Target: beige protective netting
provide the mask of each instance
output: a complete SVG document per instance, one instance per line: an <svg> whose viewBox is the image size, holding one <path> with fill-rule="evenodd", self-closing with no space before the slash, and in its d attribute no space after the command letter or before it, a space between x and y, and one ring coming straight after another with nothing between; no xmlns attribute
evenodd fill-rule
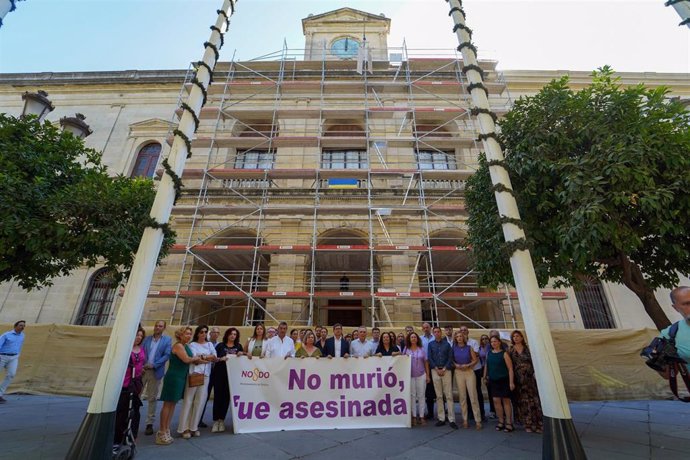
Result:
<svg viewBox="0 0 690 460"><path fill-rule="evenodd" d="M636 330L556 330L552 332L568 397L572 400L643 399L657 399L671 396L667 383L647 367L639 356L640 351L657 333L652 329ZM21 354L18 373L9 389L8 393L56 394L90 396L110 334L111 328L47 324L36 325L28 324L26 330L26 341ZM251 332L251 328L240 328L243 343ZM10 329L12 324L0 324L1 333ZM478 339L482 332L474 329L469 335ZM222 335L227 327L220 327ZM172 327L165 332L172 334ZM0 371L0 380L5 374Z"/></svg>

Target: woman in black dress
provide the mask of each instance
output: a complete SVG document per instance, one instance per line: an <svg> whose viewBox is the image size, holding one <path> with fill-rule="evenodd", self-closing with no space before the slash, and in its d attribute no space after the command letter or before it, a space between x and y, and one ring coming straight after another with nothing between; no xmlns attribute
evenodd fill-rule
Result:
<svg viewBox="0 0 690 460"><path fill-rule="evenodd" d="M230 395L228 379L226 362L234 356L242 356L244 351L240 341L240 333L238 329L231 327L224 334L223 341L216 346L216 353L219 360L215 365L214 380L214 393L213 416L214 422L211 432L222 432L226 429L224 421L228 412L230 401Z"/></svg>

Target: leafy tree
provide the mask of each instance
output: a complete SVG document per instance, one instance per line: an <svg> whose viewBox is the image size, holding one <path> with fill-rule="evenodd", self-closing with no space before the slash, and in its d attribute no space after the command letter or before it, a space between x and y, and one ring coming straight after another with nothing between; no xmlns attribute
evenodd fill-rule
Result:
<svg viewBox="0 0 690 460"><path fill-rule="evenodd" d="M593 84L577 92L569 89L567 76L553 81L534 96L520 98L500 124L500 138L505 147L506 160L540 285L544 286L551 279L559 286L578 285L590 277L623 284L636 294L659 329L671 324L654 296L655 288L677 286L679 273L687 275L690 267L690 115L679 101L670 99L666 88L649 89L641 85L623 88L607 66L593 73ZM486 159L482 157L479 171L470 179L466 196L469 213L469 239L483 283L492 286L513 280L503 239Z"/></svg>
<svg viewBox="0 0 690 460"><path fill-rule="evenodd" d="M62 132L50 123L41 123L34 117L19 119L0 113L0 282L14 280L23 288L29 290L49 285L54 277L65 275L79 267L103 264L113 272L115 282L121 282L128 274L145 227L153 223L149 215L155 194L152 180L107 175L107 167L101 163L101 154L84 146L83 141L67 132ZM174 233L166 229L166 237L159 257L163 257L173 242Z"/></svg>

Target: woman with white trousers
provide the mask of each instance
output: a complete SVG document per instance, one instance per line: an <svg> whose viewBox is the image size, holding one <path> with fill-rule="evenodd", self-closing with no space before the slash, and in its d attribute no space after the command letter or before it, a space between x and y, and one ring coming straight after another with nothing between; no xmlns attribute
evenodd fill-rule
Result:
<svg viewBox="0 0 690 460"><path fill-rule="evenodd" d="M207 341L207 337L209 328L205 325L201 325L196 328L192 342L189 346L194 356L201 358L202 363L198 364L190 364L189 369L189 375L196 374L204 374L204 383L196 386L190 386L188 381L185 387L184 397L177 430L183 439L187 439L200 436L200 432L198 426L208 393L208 387L212 363L217 361L216 352L213 344Z"/></svg>

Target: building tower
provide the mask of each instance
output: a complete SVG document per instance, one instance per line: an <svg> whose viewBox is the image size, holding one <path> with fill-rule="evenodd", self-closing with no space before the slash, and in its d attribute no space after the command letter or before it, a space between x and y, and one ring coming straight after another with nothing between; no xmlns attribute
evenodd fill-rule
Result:
<svg viewBox="0 0 690 460"><path fill-rule="evenodd" d="M305 49L283 49L261 60L218 63L189 161L183 176L185 191L172 212L179 242L156 274L144 320L171 316L174 323L245 324L283 320L297 324L325 324L402 326L423 320L483 327L514 327L516 319L510 299L515 295L479 288L465 243L464 182L475 169L480 150L460 54L452 50L430 54L387 46L390 19L348 8L304 18ZM509 101L495 61L480 61L493 112L504 112ZM370 49L368 72L358 71L360 48Z"/></svg>

